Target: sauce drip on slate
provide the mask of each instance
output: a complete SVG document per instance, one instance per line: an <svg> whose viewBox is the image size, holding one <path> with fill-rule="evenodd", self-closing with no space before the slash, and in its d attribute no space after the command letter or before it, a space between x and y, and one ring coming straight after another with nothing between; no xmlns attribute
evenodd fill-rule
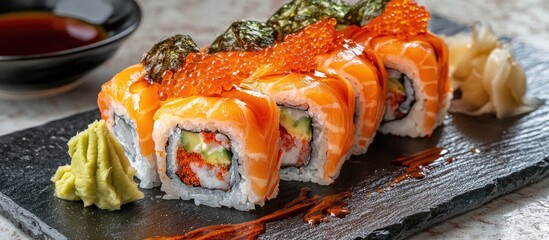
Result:
<svg viewBox="0 0 549 240"><path fill-rule="evenodd" d="M257 237L265 232L265 224L269 222L275 221L291 217L303 212L307 211L303 218L304 221L311 225L330 221L329 215L334 217L343 218L350 213L346 203L342 201L351 198L351 192L344 192L337 194L325 196L312 195L311 189L307 188L302 188L300 194L297 198L290 202L283 208L277 211L256 220L237 224L220 225L205 227L192 231L180 236L168 237L154 237L149 239L175 240L192 239L257 239Z"/></svg>
<svg viewBox="0 0 549 240"><path fill-rule="evenodd" d="M53 14L45 12L26 12L20 13L5 14L0 16L0 55L7 56L12 56L41 54L55 52L79 47L100 41L106 38L106 34L104 30L98 26L94 25L78 20L72 18L57 16Z"/></svg>
<svg viewBox="0 0 549 240"><path fill-rule="evenodd" d="M475 153L480 153L481 151L481 150L475 147L474 147L470 149L470 152Z"/></svg>
<svg viewBox="0 0 549 240"><path fill-rule="evenodd" d="M392 185L411 178L420 179L424 178L431 168L433 163L439 163L443 160L443 156L447 154L449 150L439 147L428 149L413 154L408 156L400 157L392 161L393 164L395 164L407 167L406 171L401 175L395 178L390 185ZM450 157L444 162L449 163L454 161L456 157Z"/></svg>

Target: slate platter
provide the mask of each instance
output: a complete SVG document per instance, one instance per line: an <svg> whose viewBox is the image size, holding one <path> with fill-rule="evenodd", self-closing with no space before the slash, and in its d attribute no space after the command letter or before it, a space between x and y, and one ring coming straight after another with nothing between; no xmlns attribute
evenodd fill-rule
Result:
<svg viewBox="0 0 549 240"><path fill-rule="evenodd" d="M33 238L76 239L135 239L164 235L179 235L190 230L212 225L244 222L255 219L275 211L297 196L301 188L305 186L312 188L315 194L323 195L352 190L353 196L348 202L352 212L346 218L333 220L318 226L310 226L302 222L300 216L267 224L266 233L260 238L275 239L349 239L356 238L379 239L401 239L455 215L477 207L496 197L542 179L549 174L549 106L545 103L532 113L500 121L491 116L471 117L452 113L431 138L415 139L378 135L368 154L352 157L343 167L339 178L332 186L319 186L312 184L293 182L281 182L279 197L268 202L263 208L249 212L241 212L233 209L196 206L190 201L161 200L162 192L158 189L144 190L145 199L125 205L120 211L103 211L93 207L83 208L80 202L63 201L53 196L53 185L49 180L59 166L69 162L66 144L69 138L85 128L87 124L100 117L97 110L79 114L40 126L0 137L0 213L8 218ZM382 192L375 191L385 187L396 177L403 173L405 169L391 164L393 158L436 146L449 148L448 157L457 157L454 162L435 168L423 179L412 179L404 181ZM549 97L549 70L548 53L508 38L517 59L524 67L528 76L530 95L546 101ZM434 15L430 27L435 33L452 34L466 30L466 28ZM480 149L479 153L471 152L472 148Z"/></svg>

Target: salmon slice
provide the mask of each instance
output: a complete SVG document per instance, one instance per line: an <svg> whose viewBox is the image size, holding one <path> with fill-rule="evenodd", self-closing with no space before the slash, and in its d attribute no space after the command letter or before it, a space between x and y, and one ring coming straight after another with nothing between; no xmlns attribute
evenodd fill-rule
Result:
<svg viewBox="0 0 549 240"><path fill-rule="evenodd" d="M439 91L439 116L437 119L437 125L441 124L444 118L445 113L449 107L450 102L448 100L452 97L451 94L453 90L451 89L449 77L449 52L448 47L444 41L440 38L429 32L426 35L420 36L418 40L426 41L432 45L435 51L437 57L438 67L440 71L439 88L438 93Z"/></svg>
<svg viewBox="0 0 549 240"><path fill-rule="evenodd" d="M324 54L317 57L319 65L318 70L338 79L349 82L353 88L355 95L356 102L355 107L355 130L352 151L353 155L358 155L366 153L368 147L372 141L379 125L382 121L385 107L385 101L386 83L387 79L385 70L382 60L370 49L366 49L361 46L353 46L351 47L337 49L329 54Z"/></svg>
<svg viewBox="0 0 549 240"><path fill-rule="evenodd" d="M139 147L143 156L148 156L154 153L154 143L152 139L152 134L154 122L153 117L156 111L161 105L158 95L160 87L157 83L150 84L145 78L146 72L141 64L136 64L125 69L114 76L113 79L103 85L98 96L97 102L103 119L109 121L109 114L112 114L112 107L113 102L119 104L126 109L129 116L136 124L136 129L139 139Z"/></svg>

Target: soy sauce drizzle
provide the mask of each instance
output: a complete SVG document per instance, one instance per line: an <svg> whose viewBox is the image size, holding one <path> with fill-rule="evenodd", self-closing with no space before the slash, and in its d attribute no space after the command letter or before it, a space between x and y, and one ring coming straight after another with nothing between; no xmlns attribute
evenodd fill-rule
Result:
<svg viewBox="0 0 549 240"><path fill-rule="evenodd" d="M389 185L390 186L410 178L420 179L424 178L427 173L436 165L441 164L444 159L443 156L447 154L448 150L444 148L439 147L435 147L418 152L411 155L397 158L392 161L393 164L395 164L407 167L406 171L401 175L395 178ZM456 157L450 157L444 162L449 163L454 161Z"/></svg>
<svg viewBox="0 0 549 240"><path fill-rule="evenodd" d="M329 222L330 218L327 214L333 217L343 218L351 212L343 200L351 198L351 192L344 192L327 196L323 196L313 195L311 188L302 188L298 197L290 202L283 208L261 218L251 221L238 224L219 225L206 227L192 231L180 236L168 237L154 237L149 239L173 240L194 239L256 239L265 232L265 224L271 222L291 217L303 212L307 211L303 218L306 223L313 225L323 222Z"/></svg>

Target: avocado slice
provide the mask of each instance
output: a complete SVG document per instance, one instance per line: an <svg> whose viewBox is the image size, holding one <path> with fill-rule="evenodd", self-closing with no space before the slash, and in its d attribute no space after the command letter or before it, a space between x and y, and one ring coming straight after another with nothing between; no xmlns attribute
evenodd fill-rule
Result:
<svg viewBox="0 0 549 240"><path fill-rule="evenodd" d="M181 146L188 152L194 152L194 150L200 143L201 145L200 133L198 133L187 131L181 131Z"/></svg>
<svg viewBox="0 0 549 240"><path fill-rule="evenodd" d="M293 126L301 135L306 137L307 138L311 138L312 134L312 122L310 117L304 117L306 116L302 117L297 121L296 120L293 124Z"/></svg>
<svg viewBox="0 0 549 240"><path fill-rule="evenodd" d="M286 129L290 135L300 138L304 138L309 140L312 139L312 122L311 117L305 114L300 114L296 112L302 112L301 110L293 109L286 107L280 107L280 125ZM301 115L298 119L296 115Z"/></svg>
<svg viewBox="0 0 549 240"><path fill-rule="evenodd" d="M222 165L229 165L231 162L232 155L230 151L226 148L222 148L222 150L218 151L214 151L210 153L203 151L201 154L204 160L209 163L213 164Z"/></svg>
<svg viewBox="0 0 549 240"><path fill-rule="evenodd" d="M404 81L403 77L401 77L397 79L393 78L388 78L389 82L388 80L387 90L390 92L392 92L402 96L405 95L404 82Z"/></svg>
<svg viewBox="0 0 549 240"><path fill-rule="evenodd" d="M203 141L200 136L200 133L198 133L187 131L181 131L181 146L188 152L192 152L201 154L203 160L208 163L212 164L227 165L231 163L232 154L229 149L225 148L221 148L220 150L216 151L211 151L208 149L202 151L203 147ZM195 149L200 149L200 151L195 151Z"/></svg>

